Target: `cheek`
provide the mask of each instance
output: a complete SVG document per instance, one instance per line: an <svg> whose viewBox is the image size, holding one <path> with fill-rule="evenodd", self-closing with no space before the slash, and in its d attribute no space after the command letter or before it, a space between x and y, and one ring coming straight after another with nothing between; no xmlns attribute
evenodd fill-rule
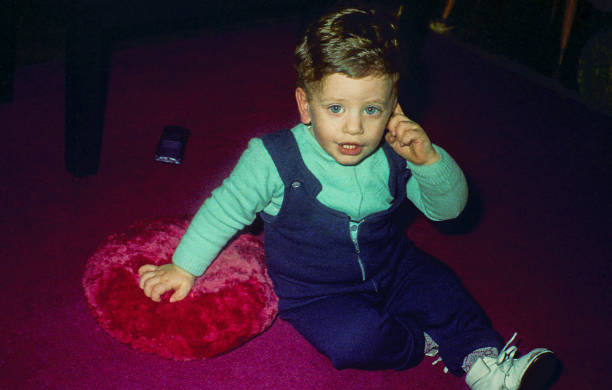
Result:
<svg viewBox="0 0 612 390"><path fill-rule="evenodd" d="M325 119L318 110L314 109L316 110L311 109L310 111L310 115L311 121L313 124L321 124L325 123Z"/></svg>
<svg viewBox="0 0 612 390"><path fill-rule="evenodd" d="M367 122L367 129L368 133L372 135L373 139L374 138L381 136L384 132L385 131L388 120L387 116L383 116L385 117L376 118L371 120Z"/></svg>
<svg viewBox="0 0 612 390"><path fill-rule="evenodd" d="M313 113L312 118L312 125L322 133L326 133L333 132L333 129L337 128L338 124L334 120L328 116L317 113Z"/></svg>

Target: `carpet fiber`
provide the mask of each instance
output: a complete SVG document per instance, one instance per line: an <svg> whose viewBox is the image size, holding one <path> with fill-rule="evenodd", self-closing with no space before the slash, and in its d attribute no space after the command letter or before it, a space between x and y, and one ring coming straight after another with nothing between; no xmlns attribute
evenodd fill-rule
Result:
<svg viewBox="0 0 612 390"><path fill-rule="evenodd" d="M250 138L293 125L299 120L292 93L295 81L292 65L295 25L291 21L196 34L132 47L113 53L101 165L98 175L79 179L69 176L63 168L64 73L62 60L17 68L14 102L0 105L0 126L3 142L0 199L2 206L2 282L3 309L0 318L0 389L129 389L292 390L397 389L430 390L464 389L463 379L442 373L441 365L431 366L431 358L409 371L338 371L285 322L279 319L267 331L242 346L215 358L183 362L135 351L101 329L92 317L80 282L87 262L108 235L126 231L137 220L194 214L202 202L231 170ZM610 229L610 135L612 119L588 110L574 99L469 48L448 37L431 36L423 51L429 83L421 123L433 140L451 153L471 179L473 225L467 228L432 223L417 215L406 232L419 246L453 267L505 338L519 331L519 351L543 345L556 352L564 367L554 389L564 390L612 388L612 378L606 357L611 348ZM154 151L164 125L178 125L192 130L183 165L173 166L153 162Z"/></svg>

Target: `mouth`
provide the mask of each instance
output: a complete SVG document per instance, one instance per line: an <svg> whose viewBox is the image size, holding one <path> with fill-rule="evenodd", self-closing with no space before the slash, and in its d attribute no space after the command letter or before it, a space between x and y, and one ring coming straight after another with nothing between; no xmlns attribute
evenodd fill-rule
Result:
<svg viewBox="0 0 612 390"><path fill-rule="evenodd" d="M362 150L362 146L358 144L350 143L342 143L338 145L339 152L344 155L356 155L360 154Z"/></svg>

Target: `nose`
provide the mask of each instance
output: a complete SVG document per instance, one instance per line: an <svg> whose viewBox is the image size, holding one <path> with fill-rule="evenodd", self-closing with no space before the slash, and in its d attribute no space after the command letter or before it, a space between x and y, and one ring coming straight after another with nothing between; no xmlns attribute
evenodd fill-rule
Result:
<svg viewBox="0 0 612 390"><path fill-rule="evenodd" d="M349 115L348 115L346 120L345 127L345 133L352 135L358 135L363 133L362 119L360 115L357 113Z"/></svg>

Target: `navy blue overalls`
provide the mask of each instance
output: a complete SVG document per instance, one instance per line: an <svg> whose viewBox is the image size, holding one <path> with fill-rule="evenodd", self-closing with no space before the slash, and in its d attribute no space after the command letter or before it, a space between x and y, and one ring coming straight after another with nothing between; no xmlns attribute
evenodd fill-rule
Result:
<svg viewBox="0 0 612 390"><path fill-rule="evenodd" d="M417 365L423 357L425 331L440 345L440 355L448 369L459 375L464 357L475 349L483 347L500 347L500 339L481 309L467 293L453 272L437 260L416 248L395 221L399 205L406 200L406 184L410 174L405 161L385 143L383 147L390 166L389 188L394 200L388 209L366 217L360 221L351 221L349 216L322 204L316 198L322 186L304 164L293 134L287 130L263 136L263 141L276 166L285 187L282 207L276 217L264 213L266 263L279 299L279 314L322 353L330 358L336 368L381 369L404 369ZM356 230L356 241L351 236L351 228Z"/></svg>

